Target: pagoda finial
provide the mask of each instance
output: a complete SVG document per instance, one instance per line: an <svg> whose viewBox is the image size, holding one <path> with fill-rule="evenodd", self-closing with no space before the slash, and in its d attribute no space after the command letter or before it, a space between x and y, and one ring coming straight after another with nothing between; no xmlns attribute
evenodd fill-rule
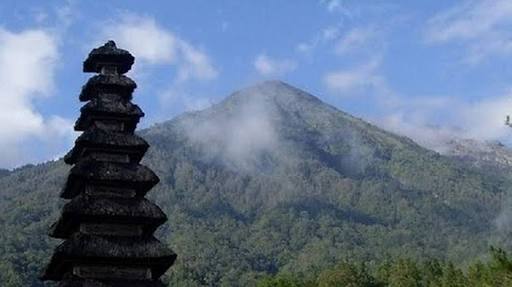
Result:
<svg viewBox="0 0 512 287"><path fill-rule="evenodd" d="M110 40L101 46L92 50L89 54L88 58L84 61L83 68L84 72L100 73L104 66L111 66L116 68L118 73L123 74L129 71L134 62L134 58L128 51L118 48L113 40Z"/></svg>
<svg viewBox="0 0 512 287"><path fill-rule="evenodd" d="M159 279L174 262L177 255L153 236L154 231L168 219L158 206L145 198L146 194L160 181L152 170L139 163L149 147L148 142L133 133L137 124L144 114L140 108L131 102L132 94L136 86L134 81L123 74L129 70L135 59L128 51L117 48L114 41L110 40L102 46L92 50L84 64L84 72L101 73L92 77L82 89L79 99L87 103L81 108L81 114L75 125L75 130L83 132L75 142L73 149L65 156L64 161L73 166L60 196L70 200L64 207L59 219L51 228L49 236L65 240L56 249L42 277L43 280L61 281L60 286L142 286L147 287L162 286Z"/></svg>
<svg viewBox="0 0 512 287"><path fill-rule="evenodd" d="M110 48L117 48L116 45L115 41L113 40L109 40L108 42L103 45Z"/></svg>

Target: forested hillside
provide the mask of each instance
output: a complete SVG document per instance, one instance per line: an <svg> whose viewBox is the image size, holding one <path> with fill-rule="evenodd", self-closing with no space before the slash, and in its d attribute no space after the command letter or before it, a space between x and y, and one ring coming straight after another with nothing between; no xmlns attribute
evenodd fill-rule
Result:
<svg viewBox="0 0 512 287"><path fill-rule="evenodd" d="M364 262L357 263L353 261L341 262L332 267L306 277L299 277L292 274L279 274L261 279L257 286L262 287L333 287L338 286L349 287L382 287L386 286L395 287L459 287L478 286L507 287L512 286L512 259L503 250L492 248L487 262L476 261L464 270L450 262L445 262L434 259L420 262L405 258L391 258L382 262L376 266L369 265Z"/></svg>
<svg viewBox="0 0 512 287"><path fill-rule="evenodd" d="M178 261L168 274L173 286L255 286L269 274L290 273L300 277L318 273L345 261L385 262L389 258L405 257L417 260L448 259L461 266L486 254L490 244L509 249L507 245L507 224L495 224L503 214L511 179L506 171L490 173L422 148L409 139L392 134L329 106L313 96L281 82L267 82L235 93L222 102L205 110L186 114L139 132L152 145L144 161L160 176L161 182L149 195L169 217L169 222L159 230L159 234L178 254ZM0 179L0 280L7 286L41 286L36 277L57 241L46 236L46 229L57 217L63 201L57 197L69 169L60 161L15 170Z"/></svg>

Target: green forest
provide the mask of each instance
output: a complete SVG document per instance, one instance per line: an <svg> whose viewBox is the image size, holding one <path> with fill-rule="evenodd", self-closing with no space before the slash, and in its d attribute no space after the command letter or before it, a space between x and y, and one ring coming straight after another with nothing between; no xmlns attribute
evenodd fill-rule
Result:
<svg viewBox="0 0 512 287"><path fill-rule="evenodd" d="M153 169L161 181L148 195L168 216L168 221L155 234L178 254L177 262L165 276L172 286L510 286L510 259L505 252L511 252L510 228L497 224L509 202L512 179L509 169L489 166L484 168L425 149L407 138L392 134L325 104L311 95L281 83L269 83L232 94L223 102L203 111L188 113L139 132L152 146L142 162ZM27 286L44 286L37 278L59 241L47 236L48 227L56 220L65 201L58 197L70 167L59 160L1 172L0 186L0 285L8 287ZM253 126L262 127L269 132L254 134ZM500 247L489 252L489 246Z"/></svg>
<svg viewBox="0 0 512 287"><path fill-rule="evenodd" d="M258 283L257 287L382 287L386 286L393 287L452 287L483 286L503 287L512 286L512 259L504 250L491 248L488 261L484 262L479 261L472 264L463 270L452 263L435 260L431 260L419 263L409 259L401 259L387 260L375 266L370 266L364 263L344 262L339 263L333 267L319 271L316 275L311 274L304 279L290 274L280 274L263 279Z"/></svg>

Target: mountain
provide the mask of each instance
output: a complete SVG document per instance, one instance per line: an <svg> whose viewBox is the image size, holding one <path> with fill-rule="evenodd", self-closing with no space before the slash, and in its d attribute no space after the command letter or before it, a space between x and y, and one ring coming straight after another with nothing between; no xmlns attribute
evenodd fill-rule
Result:
<svg viewBox="0 0 512 287"><path fill-rule="evenodd" d="M178 262L169 274L172 286L254 286L256 280L264 274L282 272L301 274L314 273L345 259L378 262L393 256L404 256L418 259L437 258L454 260L461 264L485 253L490 243L507 247L504 232L495 222L503 216L503 204L511 179L504 173L492 174L448 156L444 156L421 147L409 139L387 132L324 103L312 95L279 81L269 81L235 92L223 101L205 110L186 113L174 119L139 132L152 145L144 161L160 176L161 182L149 195L169 215L169 222L159 230L159 234L178 254ZM57 196L69 168L59 160L13 171L0 179L0 253L0 282L7 282L5 286L40 286L35 277L57 242L46 237L46 228L56 219L63 202Z"/></svg>
<svg viewBox="0 0 512 287"><path fill-rule="evenodd" d="M477 168L500 172L512 172L512 149L499 142L491 141L480 141L472 139L452 139L445 144L446 149L442 154L452 157Z"/></svg>
<svg viewBox="0 0 512 287"><path fill-rule="evenodd" d="M0 167L0 177L2 177L7 175L11 172L7 169L1 169Z"/></svg>

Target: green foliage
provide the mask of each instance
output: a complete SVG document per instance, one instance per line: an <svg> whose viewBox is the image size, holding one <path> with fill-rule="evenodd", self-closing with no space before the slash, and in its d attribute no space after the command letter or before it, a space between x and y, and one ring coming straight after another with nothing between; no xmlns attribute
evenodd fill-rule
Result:
<svg viewBox="0 0 512 287"><path fill-rule="evenodd" d="M371 287L378 286L375 279L369 275L365 266L356 266L350 263L343 262L335 267L324 271L318 276L317 282L319 287Z"/></svg>
<svg viewBox="0 0 512 287"><path fill-rule="evenodd" d="M422 276L418 267L416 263L410 260L405 260L401 259L391 266L388 280L387 280L390 287L421 287Z"/></svg>
<svg viewBox="0 0 512 287"><path fill-rule="evenodd" d="M491 248L491 258L488 264L484 264L479 262L470 267L468 273L468 281L475 286L495 286L497 287L512 286L512 258L509 257L505 251L501 249Z"/></svg>
<svg viewBox="0 0 512 287"><path fill-rule="evenodd" d="M294 277L290 275L284 275L280 274L280 275L272 277L268 277L261 280L257 285L257 287L305 287L306 283L302 282L301 280Z"/></svg>
<svg viewBox="0 0 512 287"><path fill-rule="evenodd" d="M469 266L466 272L449 262L442 262L435 260L419 263L410 259L400 259L383 262L376 267L373 272L364 265L344 262L333 268L326 269L320 273L315 281L305 281L291 275L285 277L278 275L261 280L257 286L262 287L287 286L334 287L457 287L492 287L511 286L512 270L510 266L512 260L503 250L491 248L491 259L486 263L477 262Z"/></svg>
<svg viewBox="0 0 512 287"><path fill-rule="evenodd" d="M173 286L303 286L314 275L334 284L378 284L387 280L398 286L431 286L409 283L420 278L437 286L446 286L444 276L459 276L458 270L434 263L424 268L413 260L428 258L453 261L458 266L484 253L490 238L500 240L493 223L500 213L505 193L511 186L508 174L484 172L422 148L409 140L386 132L324 104L310 96L300 94L294 98L278 97L270 98L271 106L264 110L274 112L268 119L276 136L271 146L256 151L250 141L247 149L226 150L230 127L222 126L209 133L202 131L191 135L191 129L209 124L229 122L243 98L232 98L203 112L190 113L140 132L152 146L143 161L162 179L160 183L149 195L169 217L169 222L160 228L157 235L178 253L178 260L166 277ZM0 182L0 286L42 286L37 277L58 241L47 237L47 229L56 219L64 202L57 198L69 168L60 161L17 169L3 175ZM507 266L498 252L490 265L472 266L465 280L486 280L490 286L507 286L493 281L510 282ZM356 262L367 261L371 274L361 266L335 265L340 262ZM294 274L294 278L284 277L261 279L273 274ZM388 265L377 268L375 263L387 261ZM411 258L403 261L388 261L400 257ZM202 141L196 137L211 136Z"/></svg>

